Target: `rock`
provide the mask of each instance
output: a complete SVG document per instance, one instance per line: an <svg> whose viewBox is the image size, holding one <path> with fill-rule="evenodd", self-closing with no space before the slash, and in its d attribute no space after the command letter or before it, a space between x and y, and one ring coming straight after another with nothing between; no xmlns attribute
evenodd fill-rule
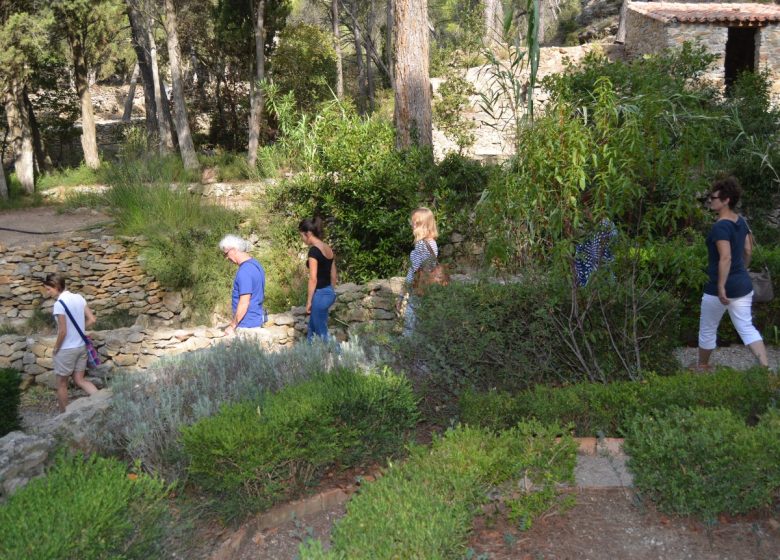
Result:
<svg viewBox="0 0 780 560"><path fill-rule="evenodd" d="M118 354L113 357L113 361L115 365L121 367L125 367L134 366L137 362L137 357L131 354Z"/></svg>
<svg viewBox="0 0 780 560"><path fill-rule="evenodd" d="M163 305L170 311L174 313L179 313L182 309L183 305L181 293L177 292L168 292L163 296L162 301Z"/></svg>
<svg viewBox="0 0 780 560"><path fill-rule="evenodd" d="M6 499L17 490L25 485L33 478L42 475L56 444L55 439L50 435L42 435L26 434L20 431L16 431L5 435L0 441L0 500Z"/></svg>
<svg viewBox="0 0 780 560"><path fill-rule="evenodd" d="M55 391L57 387L57 377L52 370L35 376L35 383L39 385L43 385Z"/></svg>
<svg viewBox="0 0 780 560"><path fill-rule="evenodd" d="M218 178L218 174L216 168L209 167L204 169L201 175L201 184L212 184L217 182Z"/></svg>

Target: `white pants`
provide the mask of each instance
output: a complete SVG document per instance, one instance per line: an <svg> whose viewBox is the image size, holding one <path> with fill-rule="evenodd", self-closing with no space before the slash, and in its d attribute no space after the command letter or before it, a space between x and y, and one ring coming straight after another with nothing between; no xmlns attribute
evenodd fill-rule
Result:
<svg viewBox="0 0 780 560"><path fill-rule="evenodd" d="M761 335L753 325L751 312L753 293L752 291L745 296L735 299L731 299L729 305L723 305L717 296L706 294L702 296L699 335L699 347L705 350L712 350L716 348L716 338L718 326L725 311L728 310L732 322L744 344L749 345L762 339Z"/></svg>

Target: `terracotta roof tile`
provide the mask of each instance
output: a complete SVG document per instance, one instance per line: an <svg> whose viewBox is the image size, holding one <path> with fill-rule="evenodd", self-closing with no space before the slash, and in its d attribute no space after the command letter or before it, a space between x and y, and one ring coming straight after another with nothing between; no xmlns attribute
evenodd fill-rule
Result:
<svg viewBox="0 0 780 560"><path fill-rule="evenodd" d="M780 6L772 4L742 3L689 3L655 2L630 2L629 9L646 16L667 23L677 22L685 23L724 24L736 26L760 26L769 24L780 23Z"/></svg>

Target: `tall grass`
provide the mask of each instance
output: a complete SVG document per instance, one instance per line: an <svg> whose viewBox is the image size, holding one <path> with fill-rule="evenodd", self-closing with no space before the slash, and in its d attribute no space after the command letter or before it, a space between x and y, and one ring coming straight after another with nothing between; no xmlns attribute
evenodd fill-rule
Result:
<svg viewBox="0 0 780 560"><path fill-rule="evenodd" d="M41 175L38 179L36 186L36 190L43 191L58 187L68 187L98 184L101 180L100 171L91 169L83 163L75 168L68 168L57 170Z"/></svg>
<svg viewBox="0 0 780 560"><path fill-rule="evenodd" d="M114 403L108 413L107 428L96 438L107 451L122 454L134 460L140 460L146 468L174 478L182 476L187 466L179 436L182 428L217 413L223 404L257 399L266 391L275 392L290 384L312 378L315 374L341 368L358 371L372 366L357 343L342 345L339 354L332 353L330 347L318 344L296 346L270 354L253 341L234 339L227 344L162 360L145 372L121 375L112 380Z"/></svg>

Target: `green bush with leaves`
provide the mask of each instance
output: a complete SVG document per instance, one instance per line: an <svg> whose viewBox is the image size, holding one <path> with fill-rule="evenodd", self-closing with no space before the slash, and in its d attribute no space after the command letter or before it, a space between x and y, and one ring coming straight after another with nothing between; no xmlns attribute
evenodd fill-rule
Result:
<svg viewBox="0 0 780 560"><path fill-rule="evenodd" d="M9 368L0 368L0 437L12 431L19 429L21 425L21 420L19 412L21 393L20 387L21 375L17 370Z"/></svg>
<svg viewBox="0 0 780 560"><path fill-rule="evenodd" d="M635 484L640 491L654 500L661 510L682 515L695 515L712 522L721 513L738 514L771 505L780 486L780 472L777 461L780 456L780 424L776 410L769 413L754 427L750 427L731 411L720 408L695 408L691 410L672 408L655 414L639 416L630 424L625 443L625 450L630 455L629 468L633 471Z"/></svg>
<svg viewBox="0 0 780 560"><path fill-rule="evenodd" d="M361 348L353 343L342 344L340 353L335 355L323 344L301 344L269 353L253 341L238 339L231 342L174 357L162 358L145 371L115 376L110 383L115 398L106 418L106 429L92 435L94 440L105 453L119 454L141 462L148 469L171 479L179 478L186 473L187 458L182 449L181 430L203 418L215 415L223 405L257 399L267 392L276 392L288 385L305 381L321 373L341 368L355 371L373 367Z"/></svg>
<svg viewBox="0 0 780 560"><path fill-rule="evenodd" d="M457 145L460 153L472 145L476 139L473 130L475 126L474 121L464 114L469 106L469 97L476 93L471 83L454 70L449 70L445 76L445 80L439 87L437 91L438 95L433 105L433 116L434 124L451 140Z"/></svg>
<svg viewBox="0 0 780 560"><path fill-rule="evenodd" d="M623 436L631 421L639 414L659 413L672 407L690 408L700 406L725 408L744 421L752 421L765 412L776 397L780 385L773 375L757 368L746 372L724 369L707 376L685 373L664 377L649 374L643 382L580 383L565 387L549 387L538 385L532 389L517 393L493 391L479 393L472 391L465 392L459 400L460 418L463 423L497 429L504 429L528 418L535 418L544 423L559 422L573 424L575 434L581 436Z"/></svg>
<svg viewBox="0 0 780 560"><path fill-rule="evenodd" d="M367 373L341 370L317 376L313 379L266 396L260 400L224 406L217 415L203 419L182 430L184 449L190 459L189 472L191 479L209 490L228 496L236 495L259 509L294 496L316 481L326 468L336 465L347 467L397 454L417 421L416 398L407 379L389 372Z"/></svg>
<svg viewBox="0 0 780 560"><path fill-rule="evenodd" d="M500 433L468 427L458 427L435 439L431 448L413 446L407 462L392 465L379 480L366 486L349 503L346 517L338 521L333 532L331 549L325 553L319 541L309 541L301 547L300 555L303 560L322 558L339 559L362 558L384 559L399 558L455 558L463 556L477 507L489 501L492 492L498 487L503 495L515 495L517 479L529 480L543 489L555 488L555 484L573 481L576 446L571 436L555 439L563 430L558 426L546 427L532 421ZM554 506L556 498L554 489L542 506L526 511L533 516ZM532 493L509 499L520 517L524 516L521 503L532 498Z"/></svg>
<svg viewBox="0 0 780 560"><path fill-rule="evenodd" d="M294 92L299 106L302 110L311 110L319 103L335 97L336 67L336 56L331 35L320 27L304 23L287 25L278 35L278 45L275 49L270 61L272 79L282 93Z"/></svg>
<svg viewBox="0 0 780 560"><path fill-rule="evenodd" d="M673 328L659 329L663 317L674 316L676 302L669 294L646 290L634 294L631 286L604 276L584 290L574 292L566 282L551 275L529 274L511 283L482 282L471 284L453 283L444 288L431 289L416 308L417 322L414 334L402 349L406 357L424 362L431 371L426 380L432 388L454 394L467 387L483 390L494 387L509 390L523 389L538 383L568 383L585 380L604 382L620 379L640 379L643 371L655 367L658 371L671 372L678 366L671 355L676 342Z"/></svg>
<svg viewBox="0 0 780 560"><path fill-rule="evenodd" d="M161 481L142 473L129 473L125 465L114 459L105 459L94 455L88 458L60 454L46 475L34 480L11 496L7 503L0 506L0 557L11 559L33 558L43 560L70 558L92 560L116 558L139 559L163 556L162 546L167 510L165 500L169 488Z"/></svg>

